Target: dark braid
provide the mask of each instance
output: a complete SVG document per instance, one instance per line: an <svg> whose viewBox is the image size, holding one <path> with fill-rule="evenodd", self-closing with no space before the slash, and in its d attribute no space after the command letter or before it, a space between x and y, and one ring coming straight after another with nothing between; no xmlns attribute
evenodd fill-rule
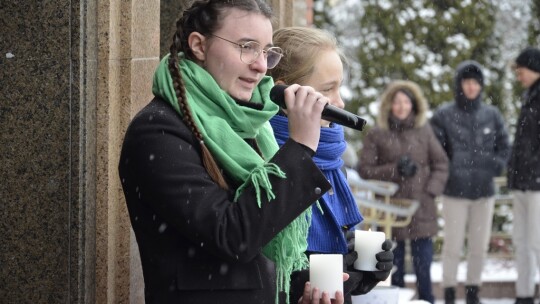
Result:
<svg viewBox="0 0 540 304"><path fill-rule="evenodd" d="M235 8L250 12L258 12L269 18L272 18L272 10L264 0L200 0L193 2L191 6L184 11L181 18L176 23L176 31L173 38L173 42L170 48L170 55L168 65L179 107L182 112L183 121L193 133L199 141L201 145L203 164L212 179L224 189L230 189L224 178L222 173L211 153L207 148L201 133L194 121L191 110L186 100L185 87L179 67L179 58L178 53L182 52L186 59L195 60L193 53L188 44L188 37L193 32L198 32L203 35L207 35L213 33L220 28L226 9Z"/></svg>

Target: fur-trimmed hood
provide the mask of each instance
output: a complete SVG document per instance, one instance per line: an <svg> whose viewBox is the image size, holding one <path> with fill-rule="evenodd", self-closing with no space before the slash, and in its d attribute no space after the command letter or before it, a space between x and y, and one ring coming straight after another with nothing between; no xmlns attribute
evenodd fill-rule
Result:
<svg viewBox="0 0 540 304"><path fill-rule="evenodd" d="M417 128L426 124L427 120L427 112L429 108L428 103L419 86L413 82L405 80L398 80L390 83L381 95L379 113L377 119L377 125L383 129L389 129L389 118L391 114L392 100L395 95L398 91L403 90L410 92L413 97L413 110L415 113L415 118L414 127Z"/></svg>

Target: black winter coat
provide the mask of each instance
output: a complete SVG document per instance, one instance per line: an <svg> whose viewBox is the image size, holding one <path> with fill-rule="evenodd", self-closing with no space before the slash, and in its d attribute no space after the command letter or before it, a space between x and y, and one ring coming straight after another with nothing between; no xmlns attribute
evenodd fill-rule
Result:
<svg viewBox="0 0 540 304"><path fill-rule="evenodd" d="M274 263L260 253L263 246L330 188L329 183L314 163L304 147L293 141L288 141L271 160L287 174L286 179L269 176L276 198L270 202L263 200L262 207L258 207L253 189L247 188L236 203L232 203L233 191L226 191L213 182L202 164L199 143L173 108L162 100L155 99L138 113L127 130L120 158L119 171L132 225L138 243L144 276L146 303L184 303L203 304L226 303L275 303L276 280Z"/></svg>
<svg viewBox="0 0 540 304"><path fill-rule="evenodd" d="M526 91L523 100L523 105L517 123L514 143L508 167L508 186L510 189L536 191L540 191L540 79Z"/></svg>
<svg viewBox="0 0 540 304"><path fill-rule="evenodd" d="M469 199L477 199L494 195L494 185L493 178L503 173L510 151L508 135L502 116L496 107L484 104L481 100L481 92L476 100L466 100L461 85L462 75L468 69L481 69L472 61L468 61L458 67L455 78L456 94L456 102L443 105L436 110L431 120L433 130L447 154L450 162L449 175L444 194L448 196Z"/></svg>

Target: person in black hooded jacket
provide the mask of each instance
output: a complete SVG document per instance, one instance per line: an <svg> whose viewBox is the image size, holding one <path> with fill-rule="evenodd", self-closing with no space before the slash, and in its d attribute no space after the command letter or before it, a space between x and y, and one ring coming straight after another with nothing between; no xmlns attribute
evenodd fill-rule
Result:
<svg viewBox="0 0 540 304"><path fill-rule="evenodd" d="M513 148L508 166L508 186L514 198L513 207L514 222L513 227L513 243L515 247L515 255L518 277L516 281L516 304L533 304L535 291L535 276L533 256L536 260L536 266L540 266L540 240L538 232L540 228L540 172L540 52L538 48L529 47L523 50L515 60L517 77L523 87L527 89L523 95L522 106L517 124Z"/></svg>
<svg viewBox="0 0 540 304"><path fill-rule="evenodd" d="M450 162L448 179L442 199L443 208L442 213L444 221L444 242L442 250L443 278L442 284L445 289L445 304L455 303L455 287L457 283L457 268L461 258L461 249L465 240L465 231L468 239L466 290L467 304L479 303L478 293L481 282L481 274L490 236L494 203L494 178L502 173L508 158L510 147L507 133L502 116L496 107L482 103L482 92L484 84L484 77L481 66L477 61L467 60L458 65L455 76L455 102L440 106L435 112L431 120L433 129L447 154Z"/></svg>

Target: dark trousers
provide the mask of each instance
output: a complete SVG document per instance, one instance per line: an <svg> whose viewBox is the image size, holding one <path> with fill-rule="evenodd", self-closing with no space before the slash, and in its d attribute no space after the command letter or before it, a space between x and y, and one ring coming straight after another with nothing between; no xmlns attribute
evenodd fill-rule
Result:
<svg viewBox="0 0 540 304"><path fill-rule="evenodd" d="M431 238L420 238L418 239L410 240L412 261L416 277L416 285L419 299L430 303L434 303L434 298L432 290L432 285L430 273L430 268L433 258L433 243ZM405 273L405 241L396 241L397 245L393 252L394 254L394 264L398 268L392 276L392 285L401 287L405 287L405 283L404 279Z"/></svg>

